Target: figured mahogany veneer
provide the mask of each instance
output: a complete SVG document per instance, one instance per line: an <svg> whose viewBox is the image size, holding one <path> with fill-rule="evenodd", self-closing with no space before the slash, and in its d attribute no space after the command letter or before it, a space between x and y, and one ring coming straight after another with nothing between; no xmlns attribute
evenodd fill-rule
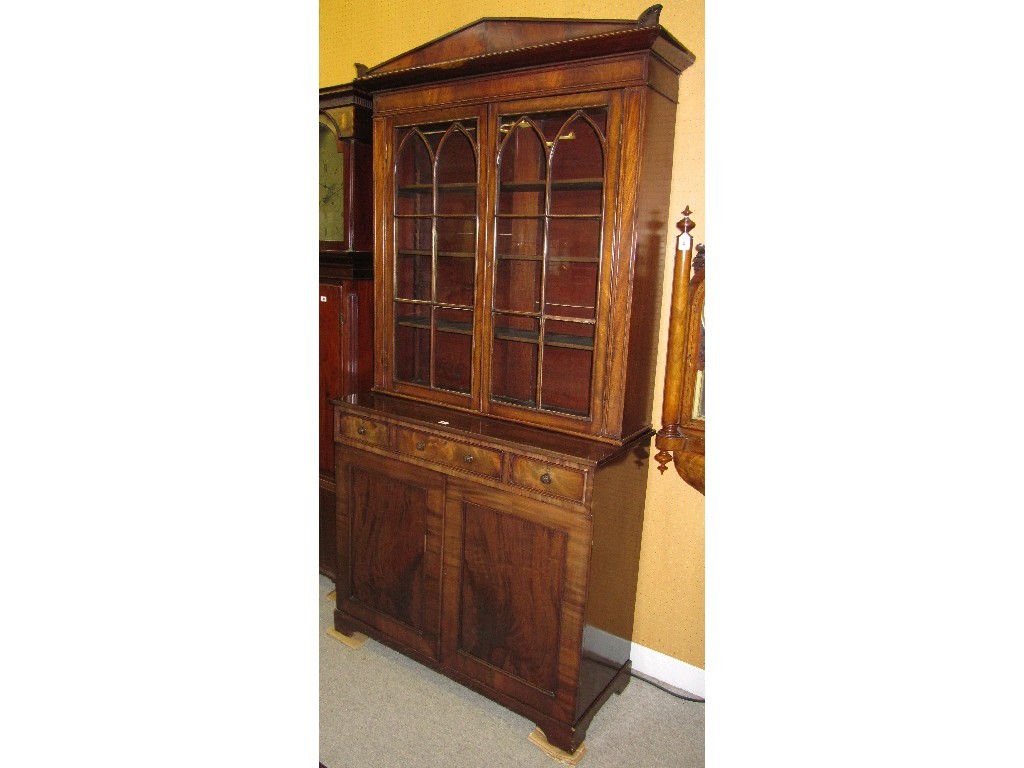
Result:
<svg viewBox="0 0 1024 768"><path fill-rule="evenodd" d="M338 555L336 629L345 633L364 632L536 721L551 742L568 751L576 749L600 703L626 683L630 668L629 657L651 430L623 446L612 446L383 395L363 394L335 401ZM368 441L349 427L373 424L373 441ZM466 455L486 456L497 464L464 461Z"/></svg>
<svg viewBox="0 0 1024 768"><path fill-rule="evenodd" d="M375 368L373 390L333 400L337 498L337 631L370 635L535 721L552 745L574 752L599 706L628 682L650 439L659 311L679 74L694 57L658 24L659 5L633 20L484 19L359 74L353 86L373 95Z"/></svg>

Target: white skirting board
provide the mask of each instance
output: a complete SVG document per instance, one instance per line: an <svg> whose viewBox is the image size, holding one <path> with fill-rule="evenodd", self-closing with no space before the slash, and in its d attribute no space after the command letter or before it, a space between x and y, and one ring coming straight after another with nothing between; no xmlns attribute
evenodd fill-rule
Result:
<svg viewBox="0 0 1024 768"><path fill-rule="evenodd" d="M705 670L701 669L670 656L632 642L630 653L633 670L674 687L701 697L705 697ZM622 639L589 625L585 627L585 645L602 656L602 646L610 646L606 656L613 657L617 654L611 649L621 647Z"/></svg>

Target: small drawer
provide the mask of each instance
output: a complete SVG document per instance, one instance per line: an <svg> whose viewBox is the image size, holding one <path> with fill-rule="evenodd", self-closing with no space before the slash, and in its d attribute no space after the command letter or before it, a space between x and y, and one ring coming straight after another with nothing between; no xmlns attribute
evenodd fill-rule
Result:
<svg viewBox="0 0 1024 768"><path fill-rule="evenodd" d="M512 459L511 466L510 482L537 491L558 495L577 501L583 501L586 484L586 473L583 471L522 456L514 455Z"/></svg>
<svg viewBox="0 0 1024 768"><path fill-rule="evenodd" d="M388 441L387 424L350 414L338 414L336 420L336 437L366 442L386 448Z"/></svg>
<svg viewBox="0 0 1024 768"><path fill-rule="evenodd" d="M502 453L499 451L423 433L396 426L396 436L395 449L400 453L421 458L455 468L497 478L501 476Z"/></svg>

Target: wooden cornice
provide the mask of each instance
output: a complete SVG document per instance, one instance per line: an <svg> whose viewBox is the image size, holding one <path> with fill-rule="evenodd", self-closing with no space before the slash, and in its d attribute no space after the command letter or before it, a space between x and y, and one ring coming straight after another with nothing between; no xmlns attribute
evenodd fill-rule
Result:
<svg viewBox="0 0 1024 768"><path fill-rule="evenodd" d="M483 18L365 71L353 82L358 88L371 92L514 69L603 57L646 50L651 50L670 67L680 72L695 61L695 56L657 22L661 6L652 6L636 20L584 20L517 18Z"/></svg>

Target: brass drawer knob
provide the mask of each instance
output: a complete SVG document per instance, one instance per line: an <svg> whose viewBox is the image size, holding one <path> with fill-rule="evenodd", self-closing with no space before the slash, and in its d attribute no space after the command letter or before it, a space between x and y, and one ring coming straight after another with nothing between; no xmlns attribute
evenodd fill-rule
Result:
<svg viewBox="0 0 1024 768"><path fill-rule="evenodd" d="M468 464L472 464L476 458L472 455L468 454L464 456L464 461Z"/></svg>
<svg viewBox="0 0 1024 768"><path fill-rule="evenodd" d="M364 435L367 433L367 429L363 426L359 426L356 431L360 435Z"/></svg>
<svg viewBox="0 0 1024 768"><path fill-rule="evenodd" d="M540 476L540 481L545 484L549 484L553 481L549 473L550 472L546 472Z"/></svg>
<svg viewBox="0 0 1024 768"><path fill-rule="evenodd" d="M426 444L425 442L418 442L416 445L416 449L421 451L425 450Z"/></svg>

